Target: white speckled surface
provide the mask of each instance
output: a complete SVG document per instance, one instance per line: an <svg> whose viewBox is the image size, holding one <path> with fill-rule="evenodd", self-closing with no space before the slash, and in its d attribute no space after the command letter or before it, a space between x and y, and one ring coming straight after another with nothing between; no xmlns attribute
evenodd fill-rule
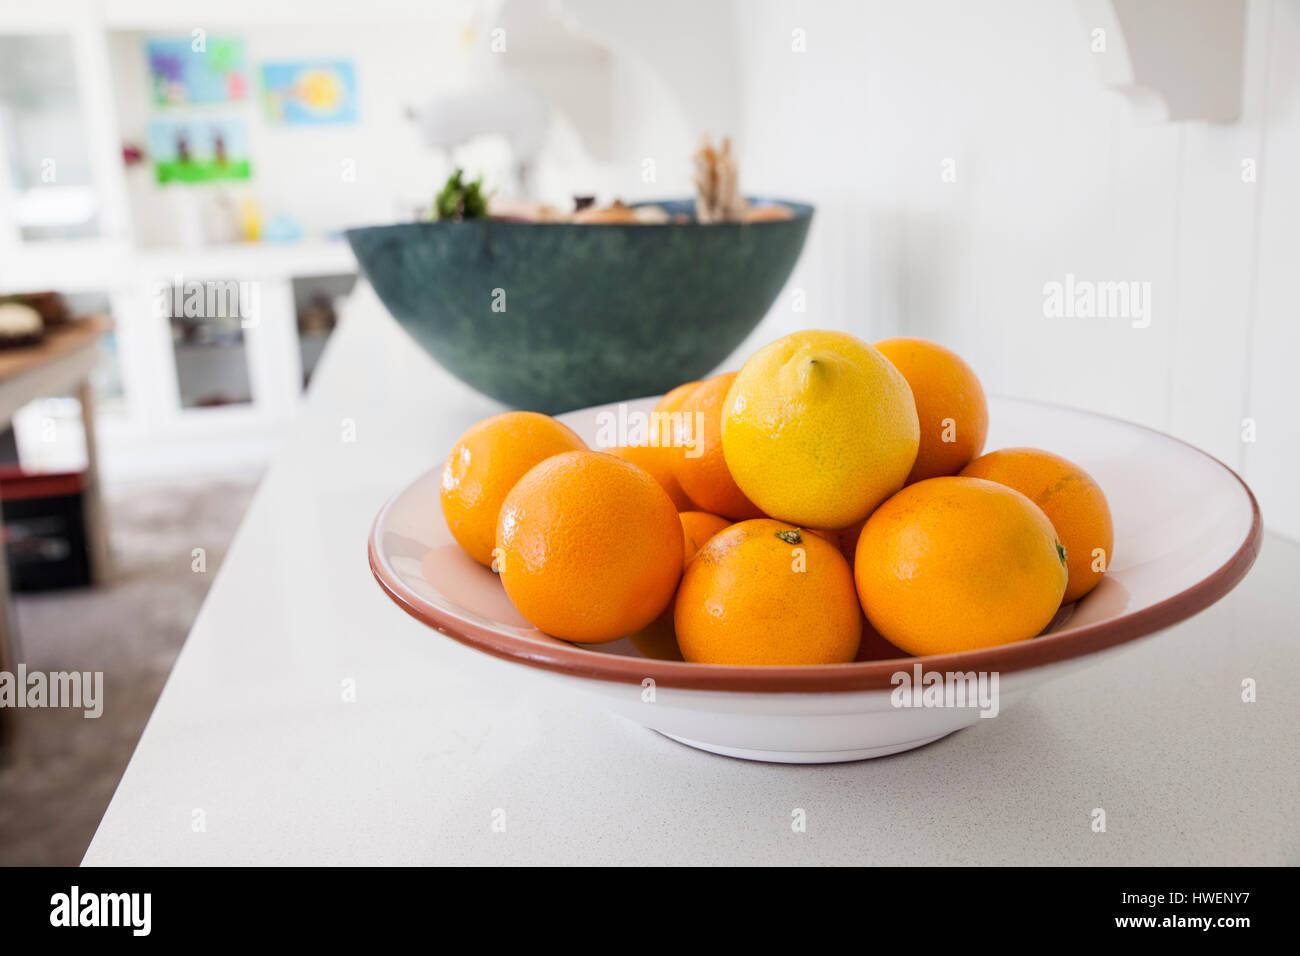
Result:
<svg viewBox="0 0 1300 956"><path fill-rule="evenodd" d="M460 385L407 344L367 288L361 288L327 353L306 411L254 502L85 859L86 864L407 863L1072 863L1167 864L1300 863L1300 694L1300 635L1289 602L1300 571L1300 546L1269 535L1256 568L1230 597L1193 620L1055 681L999 716L917 751L861 763L810 767L749 763L694 751L619 719L560 699L518 667L479 656L410 619L383 596L369 574L363 545L372 517L390 493L430 465L467 425L499 408ZM1241 703L1241 680L1258 681L1258 703ZM1092 832L1092 809L1106 810L1107 833ZM792 832L794 809L806 811L807 832ZM355 680L356 702L342 701L343 681ZM355 421L356 442L344 442L344 418ZM202 810L207 830L194 832L194 810Z"/></svg>

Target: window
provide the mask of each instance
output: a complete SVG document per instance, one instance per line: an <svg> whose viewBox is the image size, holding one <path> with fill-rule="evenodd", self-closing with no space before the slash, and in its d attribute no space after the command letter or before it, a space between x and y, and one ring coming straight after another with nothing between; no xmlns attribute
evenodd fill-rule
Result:
<svg viewBox="0 0 1300 956"><path fill-rule="evenodd" d="M98 213L88 148L78 96L71 40L65 36L0 36L0 147L4 154L0 159L0 191L12 194L12 213L19 235L23 240L82 239L98 235Z"/></svg>

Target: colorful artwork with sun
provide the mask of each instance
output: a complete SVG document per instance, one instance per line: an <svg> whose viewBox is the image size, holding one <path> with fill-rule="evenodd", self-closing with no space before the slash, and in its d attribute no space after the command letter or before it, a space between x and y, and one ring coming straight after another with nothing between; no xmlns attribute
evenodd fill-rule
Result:
<svg viewBox="0 0 1300 956"><path fill-rule="evenodd" d="M262 68L265 107L268 119L272 122L290 125L355 123L358 119L357 92L354 66L349 61L314 61L293 63L265 63Z"/></svg>

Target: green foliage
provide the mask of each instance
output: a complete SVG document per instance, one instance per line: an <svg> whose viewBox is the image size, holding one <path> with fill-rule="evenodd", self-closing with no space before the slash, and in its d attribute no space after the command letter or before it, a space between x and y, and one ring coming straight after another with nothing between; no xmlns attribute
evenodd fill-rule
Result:
<svg viewBox="0 0 1300 956"><path fill-rule="evenodd" d="M469 183L463 182L463 171L458 168L449 178L435 200L432 218L436 220L460 221L464 220L486 218L487 214L487 197L483 194L481 177Z"/></svg>

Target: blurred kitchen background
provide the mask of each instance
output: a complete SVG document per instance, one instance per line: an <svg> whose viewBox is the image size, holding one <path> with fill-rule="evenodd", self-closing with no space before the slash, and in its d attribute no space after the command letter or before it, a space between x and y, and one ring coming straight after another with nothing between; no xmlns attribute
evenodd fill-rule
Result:
<svg viewBox="0 0 1300 956"><path fill-rule="evenodd" d="M38 311L44 327L30 340L12 308L0 324L0 411L0 464L17 645L30 668L102 668L122 705L113 724L44 712L0 746L0 863L79 861L261 472L291 426L331 332L369 292L339 230L419 216L457 166L504 195L524 192L569 209L575 195L632 200L690 196L691 156L704 132L732 137L745 193L811 201L818 207L807 247L784 293L737 355L796 327L840 328L872 340L901 333L936 338L968 358L989 391L1095 409L1171 432L1241 470L1258 495L1270 530L1300 538L1296 263L1300 256L1300 10L1298 0L910 0L658 0L395 0L284 2L178 0L0 0L0 299ZM1150 283L1150 314L1143 319L1045 316L1045 285L1089 281ZM193 282L232 282L257 299L257 322L174 310L174 288ZM206 571L194 573L193 550L204 549Z"/></svg>

